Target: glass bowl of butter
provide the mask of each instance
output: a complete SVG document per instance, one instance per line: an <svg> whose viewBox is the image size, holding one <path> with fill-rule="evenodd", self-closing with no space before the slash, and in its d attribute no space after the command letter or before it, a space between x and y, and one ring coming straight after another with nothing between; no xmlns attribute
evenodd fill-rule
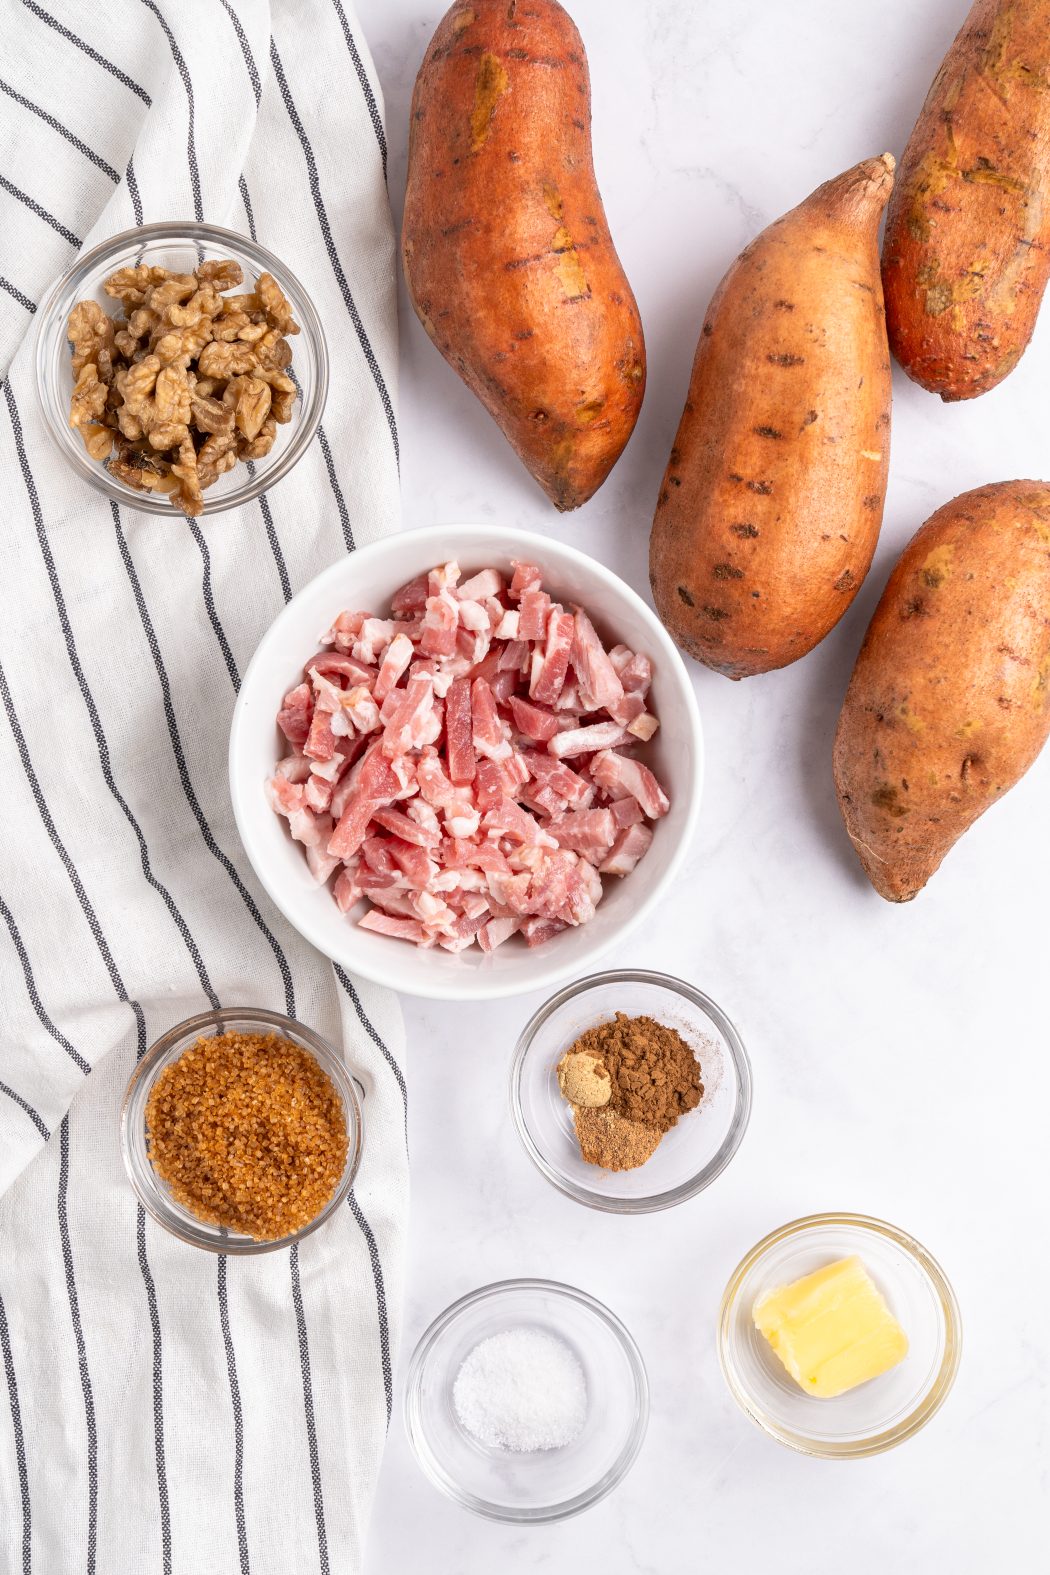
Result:
<svg viewBox="0 0 1050 1575"><path fill-rule="evenodd" d="M722 1301L718 1333L719 1357L728 1386L743 1411L772 1438L803 1453L826 1458L855 1458L881 1453L916 1433L940 1409L954 1382L961 1354L961 1321L954 1291L939 1264L921 1244L891 1224L860 1214L828 1213L796 1220L769 1234L746 1255L731 1277Z"/></svg>

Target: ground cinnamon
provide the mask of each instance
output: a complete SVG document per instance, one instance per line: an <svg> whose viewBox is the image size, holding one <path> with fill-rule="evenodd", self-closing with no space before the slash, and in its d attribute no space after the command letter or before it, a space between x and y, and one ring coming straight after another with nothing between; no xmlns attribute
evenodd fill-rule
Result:
<svg viewBox="0 0 1050 1575"><path fill-rule="evenodd" d="M645 1015L631 1017L618 1011L612 1019L599 1023L579 1036L559 1064L559 1080L564 1094L574 1106L574 1121L584 1160L610 1170L632 1169L648 1160L662 1136L676 1124L680 1116L696 1108L704 1094L700 1066L690 1046L676 1030ZM596 1109L572 1098L570 1081L564 1071L585 1064L609 1078L609 1097Z"/></svg>

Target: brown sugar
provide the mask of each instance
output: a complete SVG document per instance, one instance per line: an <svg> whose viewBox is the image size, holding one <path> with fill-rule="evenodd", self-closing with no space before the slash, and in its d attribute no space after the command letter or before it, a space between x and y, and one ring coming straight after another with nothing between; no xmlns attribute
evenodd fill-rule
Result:
<svg viewBox="0 0 1050 1575"><path fill-rule="evenodd" d="M575 1107L574 1112L575 1128L583 1159L588 1163L612 1171L630 1170L642 1165L652 1156L661 1140L661 1132L642 1123L628 1120L609 1108L593 1108Z"/></svg>
<svg viewBox="0 0 1050 1575"><path fill-rule="evenodd" d="M201 1038L162 1072L151 1091L145 1111L150 1160L174 1198L199 1219L263 1240L276 1240L297 1232L317 1216L334 1194L346 1165L348 1138L346 1118L338 1092L315 1058L293 1041L276 1035L226 1033Z"/></svg>

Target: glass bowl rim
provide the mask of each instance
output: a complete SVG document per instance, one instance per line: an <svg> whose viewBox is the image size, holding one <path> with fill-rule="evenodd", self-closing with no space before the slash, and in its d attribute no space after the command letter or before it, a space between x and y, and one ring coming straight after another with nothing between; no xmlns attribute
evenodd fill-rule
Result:
<svg viewBox="0 0 1050 1575"><path fill-rule="evenodd" d="M44 388L51 366L45 364L45 338L64 294L80 278L85 278L102 260L130 246L163 240L222 245L272 273L283 289L287 283L296 297L296 319L311 347L316 364L310 401L272 466L259 465L245 483L222 495L204 493L201 517L218 514L249 504L284 478L299 460L316 434L327 401L330 373L327 343L319 315L310 295L295 272L281 258L249 236L228 228L197 221L161 221L120 231L79 255L48 289L36 312L32 333L37 404L49 434L70 468L115 502L141 513L171 517L179 514L166 499L146 492L140 494L113 480L104 466L70 441L65 426L59 429Z"/></svg>
<svg viewBox="0 0 1050 1575"><path fill-rule="evenodd" d="M615 1489L631 1469L643 1445L648 1426L650 1407L649 1377L637 1342L616 1314L594 1296L564 1282L534 1277L516 1277L486 1284L458 1298L434 1318L417 1341L409 1363L403 1395L403 1422L412 1451L427 1480L456 1502L484 1519L518 1525L551 1523L569 1519L601 1501ZM592 1487L547 1508L518 1510L491 1502L463 1489L434 1455L420 1421L419 1391L426 1362L439 1336L469 1308L501 1295L534 1290L578 1303L605 1323L626 1357L633 1381L636 1413L626 1442L616 1461Z"/></svg>
<svg viewBox="0 0 1050 1575"><path fill-rule="evenodd" d="M650 1214L670 1208L695 1196L710 1186L730 1163L743 1141L750 1119L753 1095L753 1073L745 1045L734 1023L712 998L687 982L656 970L614 969L591 974L564 987L544 1002L527 1022L518 1040L510 1067L510 1090L513 1119L521 1142L534 1165L557 1190L581 1204L601 1212L628 1215ZM684 998L713 1021L728 1049L737 1094L733 1126L711 1160L697 1172L673 1188L635 1198L616 1198L579 1185L562 1174L539 1149L526 1122L521 1099L521 1082L524 1065L537 1034L557 1009L581 993L611 983L640 983L656 985Z"/></svg>
<svg viewBox="0 0 1050 1575"><path fill-rule="evenodd" d="M193 1015L172 1026L146 1050L134 1069L125 1090L120 1109L120 1146L125 1169L138 1201L156 1222L184 1243L221 1255L251 1256L279 1250L296 1245L324 1224L347 1199L360 1167L364 1140L364 1122L361 1097L353 1074L328 1041L306 1025L262 1007L222 1007ZM247 1021L263 1025L304 1043L335 1086L343 1102L348 1124L348 1152L343 1174L332 1196L319 1213L296 1232L282 1238L259 1241L242 1236L222 1238L218 1227L203 1221L191 1224L165 1204L158 1204L156 1195L142 1184L133 1160L130 1124L136 1102L141 1102L143 1127L147 1095L169 1054L180 1042L198 1036L201 1030L218 1024L223 1032L227 1023Z"/></svg>
<svg viewBox="0 0 1050 1575"><path fill-rule="evenodd" d="M726 1384L742 1412L763 1431L778 1442L811 1457L831 1459L865 1458L884 1452L917 1433L940 1410L952 1388L962 1359L962 1316L953 1287L937 1259L914 1236L878 1217L849 1211L831 1211L802 1216L768 1233L751 1248L734 1269L723 1294L717 1325L717 1345L719 1361ZM813 1229L830 1225L844 1226L882 1236L904 1251L918 1266L936 1294L944 1327L945 1351L936 1375L913 1409L900 1422L861 1439L843 1442L817 1440L773 1421L749 1393L737 1376L732 1355L731 1323L745 1276L773 1247Z"/></svg>

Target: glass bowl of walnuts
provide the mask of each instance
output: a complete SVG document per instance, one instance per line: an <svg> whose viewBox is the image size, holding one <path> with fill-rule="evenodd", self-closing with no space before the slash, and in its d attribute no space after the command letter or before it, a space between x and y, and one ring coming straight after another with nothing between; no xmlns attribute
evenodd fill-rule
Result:
<svg viewBox="0 0 1050 1575"><path fill-rule="evenodd" d="M127 507L154 514L208 515L249 503L291 471L317 431L328 389L328 358L320 320L302 284L277 257L242 234L202 223L158 223L123 232L89 251L56 283L37 312L36 364L38 391L45 420L66 460L94 486Z"/></svg>

